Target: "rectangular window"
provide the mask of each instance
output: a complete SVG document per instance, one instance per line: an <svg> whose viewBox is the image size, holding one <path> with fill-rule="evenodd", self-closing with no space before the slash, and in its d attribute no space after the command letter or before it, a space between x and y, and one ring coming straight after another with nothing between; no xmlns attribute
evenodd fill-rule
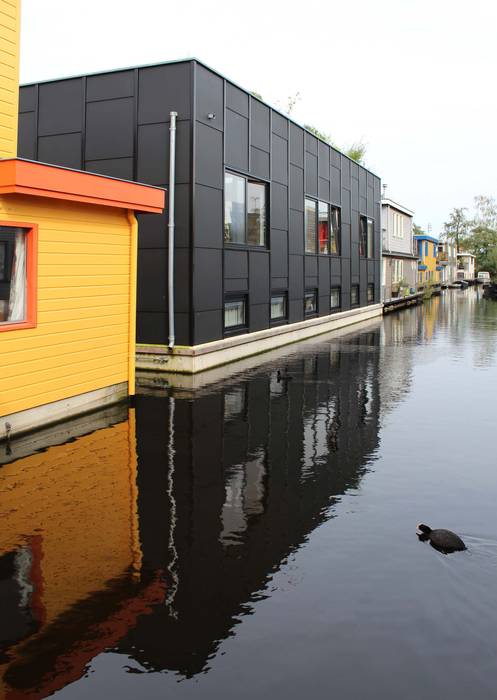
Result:
<svg viewBox="0 0 497 700"><path fill-rule="evenodd" d="M340 255L340 246L341 224L341 213L339 208L331 206L331 221L330 244L330 253L333 255Z"/></svg>
<svg viewBox="0 0 497 700"><path fill-rule="evenodd" d="M36 318L36 284L35 235L34 230L4 226L0 226L0 331L10 330L16 328L35 327Z"/></svg>
<svg viewBox="0 0 497 700"><path fill-rule="evenodd" d="M281 320L287 318L287 299L286 294L277 294L271 296L271 320Z"/></svg>
<svg viewBox="0 0 497 700"><path fill-rule="evenodd" d="M373 220L368 218L367 221L367 258L374 258L374 224Z"/></svg>
<svg viewBox="0 0 497 700"><path fill-rule="evenodd" d="M355 306L359 305L359 285L352 285L351 288L351 306Z"/></svg>
<svg viewBox="0 0 497 700"><path fill-rule="evenodd" d="M246 327L246 299L229 299L225 301L224 308L224 323L225 329L229 330Z"/></svg>
<svg viewBox="0 0 497 700"><path fill-rule="evenodd" d="M360 217L359 240L359 253L361 257L367 257L367 218L363 216Z"/></svg>
<svg viewBox="0 0 497 700"><path fill-rule="evenodd" d="M305 201L305 253L316 253L316 225L317 221L316 214L316 201L307 199Z"/></svg>
<svg viewBox="0 0 497 700"><path fill-rule="evenodd" d="M330 307L331 311L339 309L341 305L341 298L340 289L341 288L337 287L336 288L332 288L330 294Z"/></svg>
<svg viewBox="0 0 497 700"><path fill-rule="evenodd" d="M425 257L428 257L429 253L428 248L428 243L426 240L425 245Z"/></svg>
<svg viewBox="0 0 497 700"><path fill-rule="evenodd" d="M367 299L368 303L374 302L374 284L368 284L367 289Z"/></svg>
<svg viewBox="0 0 497 700"><path fill-rule="evenodd" d="M310 290L305 292L304 301L304 312L306 316L312 315L317 313L317 290Z"/></svg>
<svg viewBox="0 0 497 700"><path fill-rule="evenodd" d="M318 230L319 252L322 254L328 254L329 252L330 233L329 228L329 205L323 202L318 202Z"/></svg>
<svg viewBox="0 0 497 700"><path fill-rule="evenodd" d="M265 245L267 222L267 209L266 184L249 179L226 171L225 176L225 187L224 240L228 243L261 246Z"/></svg>

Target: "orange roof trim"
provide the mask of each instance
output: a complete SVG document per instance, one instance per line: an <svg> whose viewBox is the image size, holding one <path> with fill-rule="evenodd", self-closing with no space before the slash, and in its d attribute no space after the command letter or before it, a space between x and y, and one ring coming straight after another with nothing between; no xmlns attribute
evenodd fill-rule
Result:
<svg viewBox="0 0 497 700"><path fill-rule="evenodd" d="M132 210L139 212L161 213L165 207L165 190L159 188L75 170L18 159L0 160L0 194L21 194L45 197Z"/></svg>

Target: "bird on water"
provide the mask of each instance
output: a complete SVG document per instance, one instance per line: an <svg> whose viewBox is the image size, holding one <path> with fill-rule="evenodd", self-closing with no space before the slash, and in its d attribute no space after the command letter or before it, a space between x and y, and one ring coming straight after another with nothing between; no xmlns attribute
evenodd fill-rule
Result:
<svg viewBox="0 0 497 700"><path fill-rule="evenodd" d="M416 532L421 541L429 541L432 547L445 554L446 554L458 551L463 551L467 549L465 544L459 536L450 530L442 529L433 529L426 525L421 523L418 523Z"/></svg>

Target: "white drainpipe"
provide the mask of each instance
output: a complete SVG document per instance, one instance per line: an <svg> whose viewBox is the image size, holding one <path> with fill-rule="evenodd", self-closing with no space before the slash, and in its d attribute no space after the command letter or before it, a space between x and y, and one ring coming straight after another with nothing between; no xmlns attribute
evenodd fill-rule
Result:
<svg viewBox="0 0 497 700"><path fill-rule="evenodd" d="M168 217L168 304L169 326L169 341L168 345L170 349L174 348L175 343L174 300L174 251L175 229L175 159L176 137L176 124L177 112L172 111L170 114L170 150L169 173Z"/></svg>

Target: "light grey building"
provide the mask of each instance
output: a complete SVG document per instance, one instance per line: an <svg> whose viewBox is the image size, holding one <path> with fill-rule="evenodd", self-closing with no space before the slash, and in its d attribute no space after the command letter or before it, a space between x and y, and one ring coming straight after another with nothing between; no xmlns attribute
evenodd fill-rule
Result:
<svg viewBox="0 0 497 700"><path fill-rule="evenodd" d="M443 287L454 282L457 278L458 261L457 256L457 248L456 244L450 241L441 241L438 245L438 261L441 268L440 273L440 282Z"/></svg>
<svg viewBox="0 0 497 700"><path fill-rule="evenodd" d="M387 198L383 198L381 203L382 213L382 293L383 301L387 302L399 298L409 296L417 292L417 279L416 275L418 258L413 239L413 212L405 207Z"/></svg>

